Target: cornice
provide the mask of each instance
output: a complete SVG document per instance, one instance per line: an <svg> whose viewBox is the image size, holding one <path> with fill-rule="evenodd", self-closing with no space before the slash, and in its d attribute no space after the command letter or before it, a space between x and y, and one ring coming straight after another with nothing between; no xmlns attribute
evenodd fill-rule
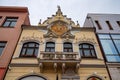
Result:
<svg viewBox="0 0 120 80"><path fill-rule="evenodd" d="M23 7L11 6L0 6L0 12L25 12L29 13L28 10L28 8L27 7Z"/></svg>

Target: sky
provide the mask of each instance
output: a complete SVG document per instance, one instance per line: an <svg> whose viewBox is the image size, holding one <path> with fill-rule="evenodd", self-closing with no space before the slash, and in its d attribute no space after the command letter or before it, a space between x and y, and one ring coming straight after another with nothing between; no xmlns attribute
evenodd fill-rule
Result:
<svg viewBox="0 0 120 80"><path fill-rule="evenodd" d="M83 26L83 24L88 13L100 13L104 14L102 13L111 14L120 14L120 0L0 0L0 6L19 6L28 7L30 20L31 25L38 25L39 22L41 18L43 23L47 18L47 17L51 17L54 14L56 14L58 4L60 6L63 13L63 15L67 15L67 17L72 19L75 23L79 22L80 26Z"/></svg>

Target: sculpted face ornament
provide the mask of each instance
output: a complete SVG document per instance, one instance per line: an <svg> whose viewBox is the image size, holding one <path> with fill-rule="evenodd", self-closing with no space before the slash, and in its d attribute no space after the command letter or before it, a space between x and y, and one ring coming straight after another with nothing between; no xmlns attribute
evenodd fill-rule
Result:
<svg viewBox="0 0 120 80"><path fill-rule="evenodd" d="M61 22L57 22L59 23L55 23L55 24L51 26L51 31L52 31L59 36L60 36L67 31L68 31L68 30L67 26L63 23Z"/></svg>

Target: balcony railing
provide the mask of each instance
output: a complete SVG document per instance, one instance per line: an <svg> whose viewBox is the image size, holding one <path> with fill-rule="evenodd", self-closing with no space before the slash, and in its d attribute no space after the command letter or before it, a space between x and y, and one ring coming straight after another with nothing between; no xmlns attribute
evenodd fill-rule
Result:
<svg viewBox="0 0 120 80"><path fill-rule="evenodd" d="M42 59L45 60L43 59L50 60L78 60L79 58L79 56L77 52L41 52L40 55L40 59Z"/></svg>

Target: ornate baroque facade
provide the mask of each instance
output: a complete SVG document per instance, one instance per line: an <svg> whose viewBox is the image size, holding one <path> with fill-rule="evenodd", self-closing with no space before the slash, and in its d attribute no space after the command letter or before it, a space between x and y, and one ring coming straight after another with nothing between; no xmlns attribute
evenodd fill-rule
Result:
<svg viewBox="0 0 120 80"><path fill-rule="evenodd" d="M63 14L59 6L56 14L51 17L50 17L42 23L41 24L40 22L38 26L29 26L23 25L22 28L23 29L19 40L12 59L10 65L9 63L9 68L6 75L5 80L110 80L108 73L99 44L95 33L97 29L90 27L80 27L79 23L75 24L71 19L72 18L67 18L67 16Z"/></svg>

